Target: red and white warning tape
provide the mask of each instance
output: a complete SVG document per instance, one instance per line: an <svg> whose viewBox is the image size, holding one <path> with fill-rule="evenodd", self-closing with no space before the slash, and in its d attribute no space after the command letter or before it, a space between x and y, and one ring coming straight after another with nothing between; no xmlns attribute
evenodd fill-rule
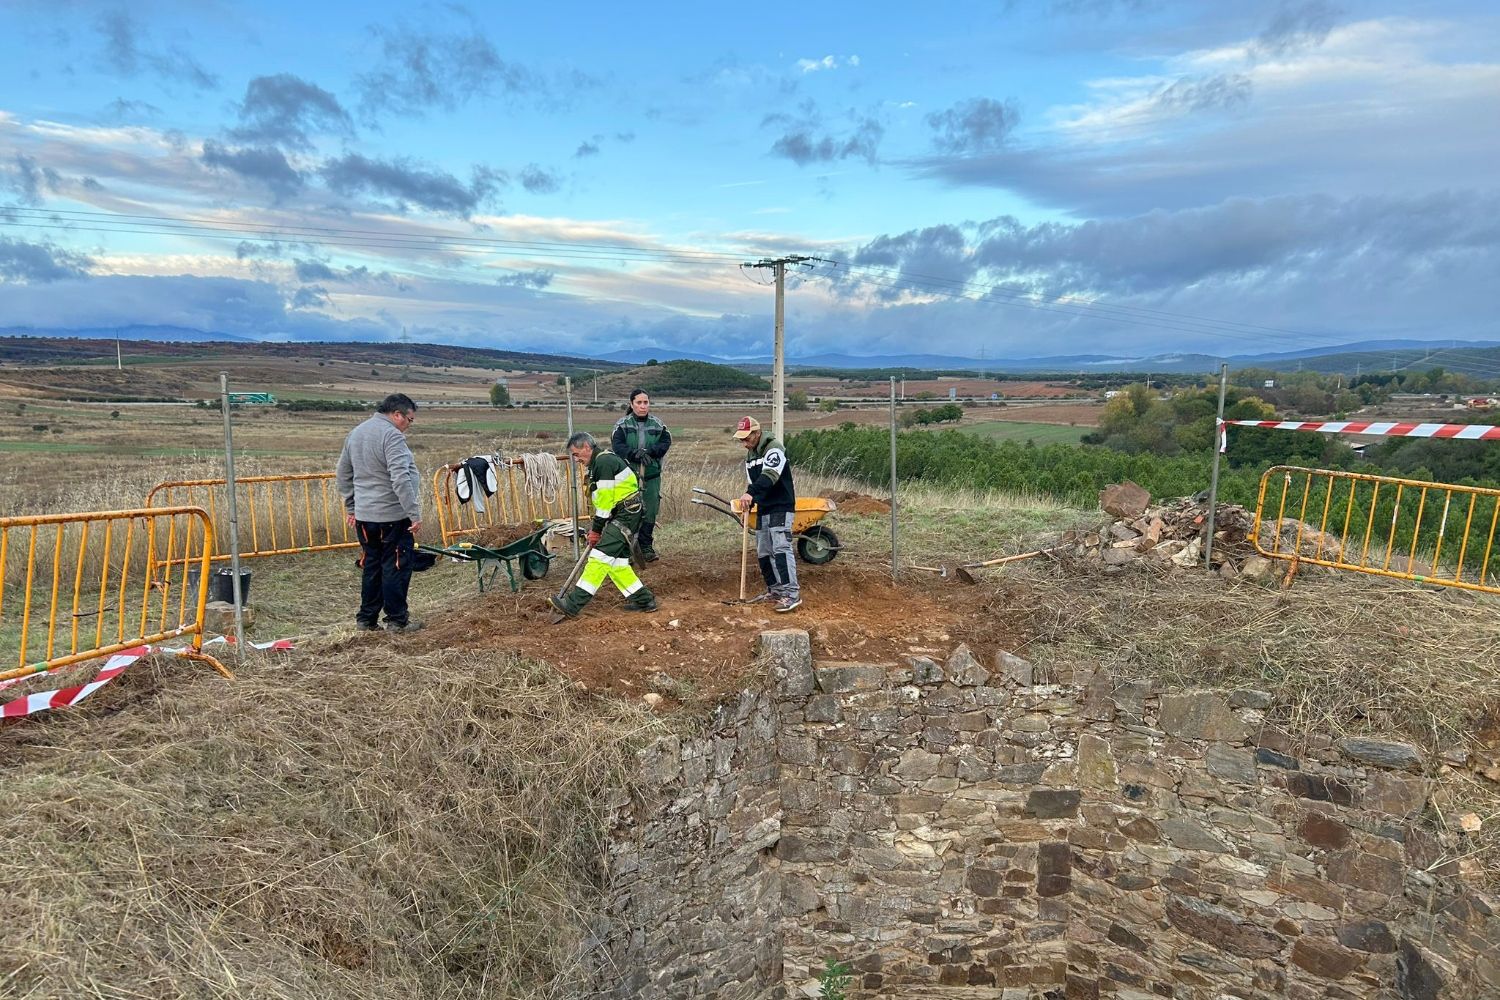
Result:
<svg viewBox="0 0 1500 1000"><path fill-rule="evenodd" d="M42 711L75 705L111 681L137 660L154 653L178 654L184 650L164 647L138 646L110 656L94 680L82 685L27 695L0 706L0 719L18 718ZM290 640L284 639L252 644L258 650L290 650L294 647ZM227 641L220 637L206 641L204 646ZM29 678L16 678L0 685L4 687Z"/></svg>
<svg viewBox="0 0 1500 1000"><path fill-rule="evenodd" d="M1219 422L1220 452L1227 451L1227 429L1228 425L1335 434L1417 437L1468 440L1500 440L1500 426L1472 424L1385 422L1363 421L1265 421L1230 420Z"/></svg>

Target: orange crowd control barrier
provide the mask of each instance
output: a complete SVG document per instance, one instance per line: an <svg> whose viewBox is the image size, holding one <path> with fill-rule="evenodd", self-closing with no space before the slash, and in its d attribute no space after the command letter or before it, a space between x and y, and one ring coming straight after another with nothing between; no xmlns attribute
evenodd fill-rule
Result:
<svg viewBox="0 0 1500 1000"><path fill-rule="evenodd" d="M201 652L209 568L214 549L210 514L197 506L168 506L117 511L0 518L0 658L0 680L19 678L144 645L190 636L192 645L181 655L208 663L225 676L232 676L217 660Z"/></svg>
<svg viewBox="0 0 1500 1000"><path fill-rule="evenodd" d="M501 459L495 468L497 484L494 495L476 497L463 504L458 499L455 482L462 463L455 463L436 470L433 479L433 492L442 545L448 545L461 538L478 534L493 526L522 524L543 519L573 517L573 508L569 493L568 458L558 456L557 481L548 485L545 475L528 478L526 464L532 458ZM579 497L578 511L581 517L592 512L582 476L575 472L574 477Z"/></svg>
<svg viewBox="0 0 1500 1000"><path fill-rule="evenodd" d="M359 544L346 521L343 503L334 485L334 472L236 477L240 557L245 558L353 548ZM177 504L205 507L218 535L213 560L229 560L227 484L225 479L160 482L147 494L146 507Z"/></svg>
<svg viewBox="0 0 1500 1000"><path fill-rule="evenodd" d="M1500 516L1500 489L1444 484L1352 472L1278 466L1267 470L1261 478L1254 524L1255 546L1262 556L1338 569L1489 593L1500 593L1500 554L1495 545Z"/></svg>

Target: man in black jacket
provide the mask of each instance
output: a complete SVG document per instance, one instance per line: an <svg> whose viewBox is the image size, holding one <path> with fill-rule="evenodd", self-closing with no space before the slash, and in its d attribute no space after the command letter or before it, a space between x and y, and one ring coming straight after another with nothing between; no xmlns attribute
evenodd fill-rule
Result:
<svg viewBox="0 0 1500 1000"><path fill-rule="evenodd" d="M753 503L756 511L756 552L769 596L775 600L774 610L779 613L791 612L801 605L792 538L792 523L796 505L796 495L790 466L781 442L763 435L758 420L745 416L740 421L733 436L745 447L747 454L745 465L747 488L736 504L738 510L748 512Z"/></svg>

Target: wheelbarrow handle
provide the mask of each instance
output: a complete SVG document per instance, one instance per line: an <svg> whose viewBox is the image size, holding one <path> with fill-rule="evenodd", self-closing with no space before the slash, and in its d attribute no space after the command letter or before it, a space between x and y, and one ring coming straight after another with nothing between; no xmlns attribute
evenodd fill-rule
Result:
<svg viewBox="0 0 1500 1000"><path fill-rule="evenodd" d="M727 507L732 506L731 501L700 487L693 487L692 492L710 497L712 499L719 502Z"/></svg>
<svg viewBox="0 0 1500 1000"><path fill-rule="evenodd" d="M708 501L695 498L690 502L702 506L720 513L734 521L737 526L742 524L741 517L725 507L721 507Z"/></svg>

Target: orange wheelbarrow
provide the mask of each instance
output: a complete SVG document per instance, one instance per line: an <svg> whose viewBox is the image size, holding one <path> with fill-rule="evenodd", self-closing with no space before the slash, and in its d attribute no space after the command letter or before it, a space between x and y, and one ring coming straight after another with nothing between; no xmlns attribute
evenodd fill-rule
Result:
<svg viewBox="0 0 1500 1000"><path fill-rule="evenodd" d="M832 561L841 549L837 536L830 528L820 522L838 508L834 501L821 497L798 497L793 515L792 530L800 560L813 565L820 565ZM693 487L694 496L691 502L722 513L740 525L739 515L734 512L730 501L699 487ZM758 519L753 509L750 514L750 528L756 528Z"/></svg>

